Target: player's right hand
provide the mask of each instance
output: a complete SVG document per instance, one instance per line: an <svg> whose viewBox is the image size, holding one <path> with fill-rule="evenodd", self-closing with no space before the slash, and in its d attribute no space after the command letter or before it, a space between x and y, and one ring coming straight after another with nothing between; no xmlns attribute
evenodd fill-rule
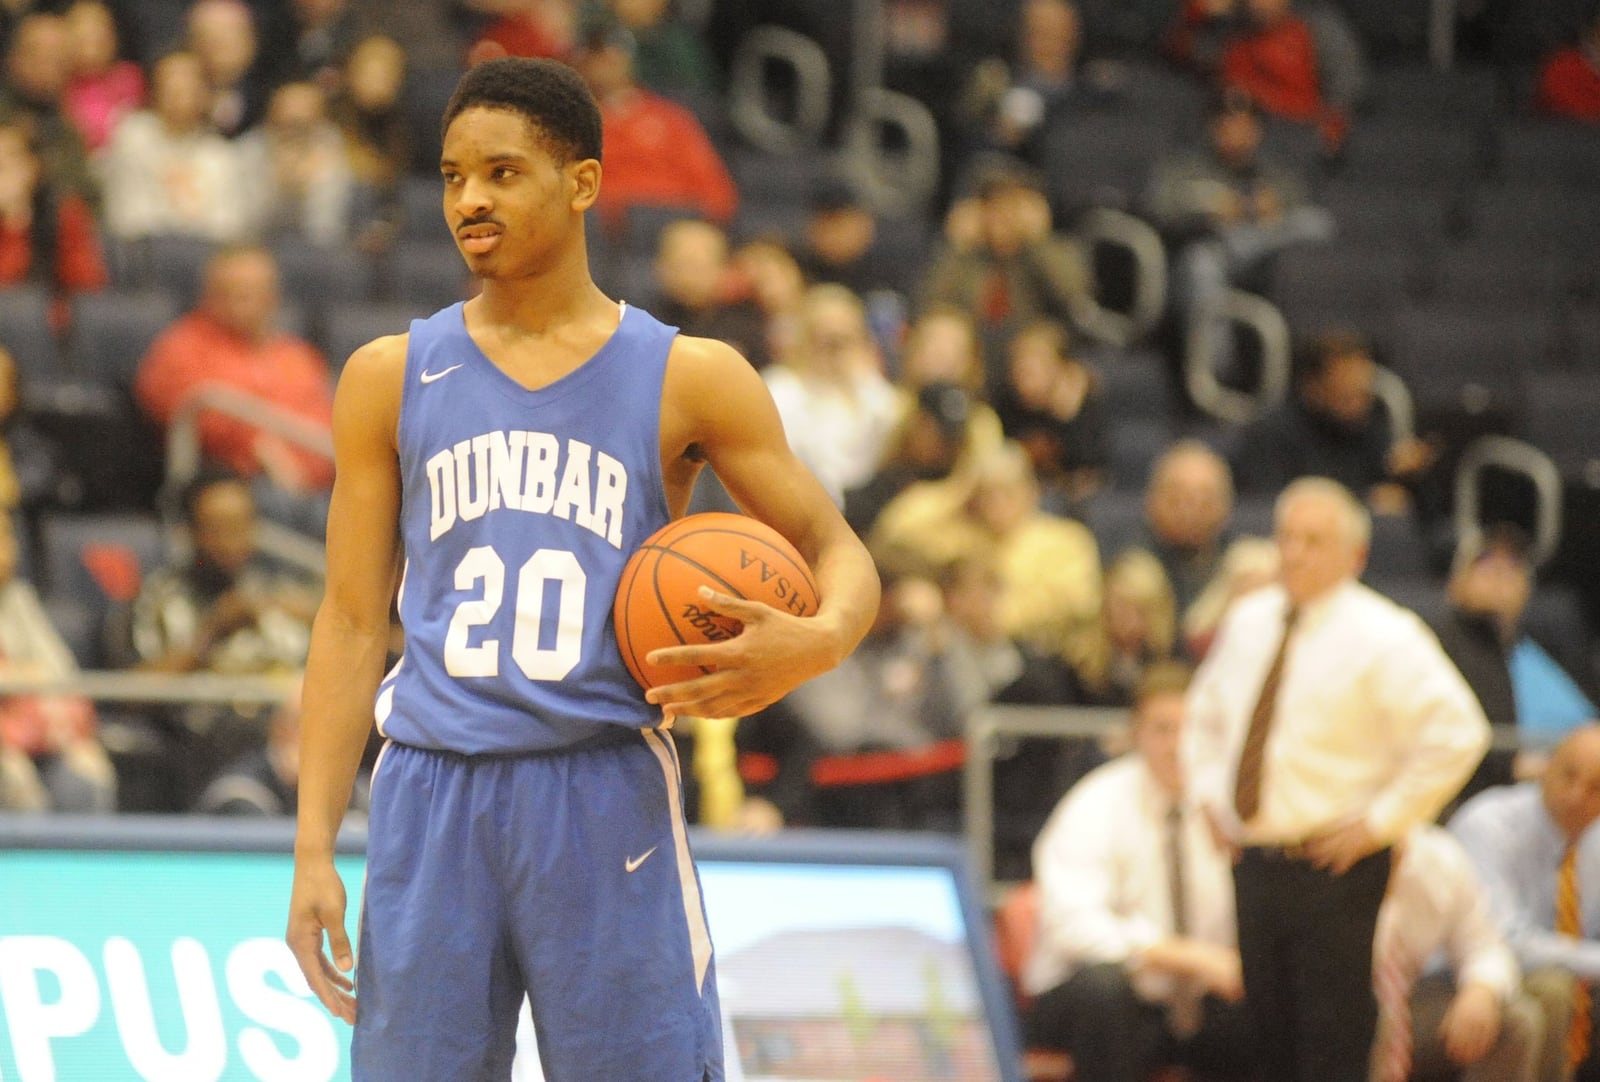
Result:
<svg viewBox="0 0 1600 1082"><path fill-rule="evenodd" d="M315 861L296 861L286 940L310 988L329 1011L352 1026L356 1020L356 1001L351 977L354 961L344 922L347 900L343 883L330 859ZM324 953L323 940L326 932L329 951Z"/></svg>

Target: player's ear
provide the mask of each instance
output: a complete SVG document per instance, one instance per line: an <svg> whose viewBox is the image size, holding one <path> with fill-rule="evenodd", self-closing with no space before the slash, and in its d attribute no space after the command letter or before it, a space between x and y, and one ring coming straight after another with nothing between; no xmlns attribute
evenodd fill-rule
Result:
<svg viewBox="0 0 1600 1082"><path fill-rule="evenodd" d="M587 158L572 162L567 169L569 182L572 186L571 206L579 212L587 211L594 203L598 195L601 181L601 164L597 159Z"/></svg>

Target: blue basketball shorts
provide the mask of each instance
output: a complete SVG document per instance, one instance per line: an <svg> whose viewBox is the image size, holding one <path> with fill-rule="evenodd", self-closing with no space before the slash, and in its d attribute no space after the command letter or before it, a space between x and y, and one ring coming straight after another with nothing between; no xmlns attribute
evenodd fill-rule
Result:
<svg viewBox="0 0 1600 1082"><path fill-rule="evenodd" d="M546 1082L703 1082L723 1079L722 1036L711 944L683 815L677 755L669 734L621 729L617 742L540 755L471 757L389 743L373 773L367 868L356 971L358 1009L351 1056L353 1082L504 1082L510 1077L519 1005L528 996Z"/></svg>

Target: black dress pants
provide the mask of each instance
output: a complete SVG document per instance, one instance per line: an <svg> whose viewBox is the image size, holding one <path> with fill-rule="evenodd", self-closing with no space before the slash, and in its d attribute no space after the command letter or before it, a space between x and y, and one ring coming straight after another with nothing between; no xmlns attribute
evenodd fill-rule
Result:
<svg viewBox="0 0 1600 1082"><path fill-rule="evenodd" d="M1377 1017L1371 967L1374 929L1390 872L1391 852L1387 849L1364 858L1343 875L1335 875L1278 849L1246 848L1234 870L1240 951L1248 1007L1253 1020L1262 1077L1277 1082L1367 1082Z"/></svg>

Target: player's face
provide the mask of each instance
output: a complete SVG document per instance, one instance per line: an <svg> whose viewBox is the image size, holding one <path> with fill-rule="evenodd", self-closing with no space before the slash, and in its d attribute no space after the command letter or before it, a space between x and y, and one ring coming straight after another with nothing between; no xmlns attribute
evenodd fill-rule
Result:
<svg viewBox="0 0 1600 1082"><path fill-rule="evenodd" d="M441 162L444 213L459 248L473 274L490 279L518 277L543 270L581 234L581 216L598 192L599 163L591 159L559 162L540 132L522 114L506 109L472 107L457 116L446 131Z"/></svg>

